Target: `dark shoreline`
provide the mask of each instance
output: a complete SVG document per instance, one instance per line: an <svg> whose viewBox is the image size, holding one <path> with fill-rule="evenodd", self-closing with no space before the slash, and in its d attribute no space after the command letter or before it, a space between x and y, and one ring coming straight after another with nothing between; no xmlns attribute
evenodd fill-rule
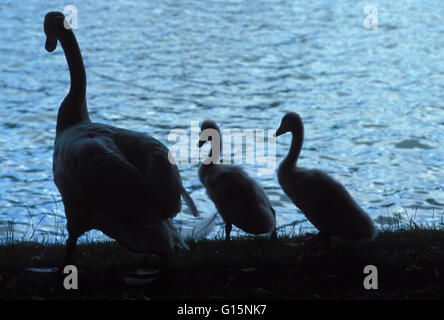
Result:
<svg viewBox="0 0 444 320"><path fill-rule="evenodd" d="M0 299L32 299L36 300L59 299L208 299L216 300L223 299L373 299L444 299L444 230L410 229L380 232L375 241L348 241L333 239L329 255L322 246L300 247L297 241L300 237L282 237L276 240L261 237L235 238L228 243L224 240L205 240L189 244L190 251L179 253L169 258L173 274L168 284L155 284L151 286L128 286L123 280L123 275L140 267L157 267L158 260L156 256L132 254L115 242L96 242L79 244L74 257L74 263L79 271L78 290L64 290L55 273L37 273L23 270L28 267L54 267L60 263L64 250L64 245L29 242L0 243ZM378 273L378 290L367 290L362 286L366 275L363 271L366 265L376 265Z"/></svg>

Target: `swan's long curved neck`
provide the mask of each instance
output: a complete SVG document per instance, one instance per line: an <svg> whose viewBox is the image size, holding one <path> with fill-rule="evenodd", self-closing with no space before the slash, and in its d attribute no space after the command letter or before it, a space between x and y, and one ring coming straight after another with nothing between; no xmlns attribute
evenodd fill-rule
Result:
<svg viewBox="0 0 444 320"><path fill-rule="evenodd" d="M222 149L221 147L222 145L222 140L220 137L220 143L219 152L216 153L214 157L213 156L213 151L214 143L215 142L211 141L211 147L209 152L208 157L205 161L206 164L204 165L207 167L212 167L220 161L220 157Z"/></svg>
<svg viewBox="0 0 444 320"><path fill-rule="evenodd" d="M297 131L296 130L291 132L292 134L292 139L290 149L286 157L281 164L292 167L296 166L297 161L299 157L303 143L304 135L303 129L301 129Z"/></svg>
<svg viewBox="0 0 444 320"><path fill-rule="evenodd" d="M71 83L70 89L59 110L57 122L57 133L74 124L86 121L90 123L86 102L86 75L82 57L79 47L74 34L71 30L61 30L61 35L59 40L64 51L67 62L69 67Z"/></svg>

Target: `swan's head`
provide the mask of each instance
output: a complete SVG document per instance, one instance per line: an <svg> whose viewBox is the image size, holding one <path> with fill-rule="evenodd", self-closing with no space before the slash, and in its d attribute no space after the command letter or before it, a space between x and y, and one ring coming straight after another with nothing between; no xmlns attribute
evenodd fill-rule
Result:
<svg viewBox="0 0 444 320"><path fill-rule="evenodd" d="M275 137L279 136L288 132L299 132L303 130L301 118L299 114L292 112L288 112L282 119L280 126L274 135Z"/></svg>
<svg viewBox="0 0 444 320"><path fill-rule="evenodd" d="M46 36L46 40L45 47L47 51L51 52L55 50L57 46L57 41L60 37L60 32L64 27L65 16L60 12L50 12L46 14L44 22L44 31Z"/></svg>
<svg viewBox="0 0 444 320"><path fill-rule="evenodd" d="M202 147L207 141L210 141L219 139L220 142L220 130L218 126L215 121L209 120L205 120L201 125L201 133L200 138L198 143L198 147Z"/></svg>

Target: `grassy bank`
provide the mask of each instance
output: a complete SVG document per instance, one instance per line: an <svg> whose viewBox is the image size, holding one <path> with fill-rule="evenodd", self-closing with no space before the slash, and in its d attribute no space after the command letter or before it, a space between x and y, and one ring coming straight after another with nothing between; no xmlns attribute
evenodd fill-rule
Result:
<svg viewBox="0 0 444 320"><path fill-rule="evenodd" d="M40 274L23 270L28 267L57 266L63 257L64 246L59 244L46 244L26 242L0 244L0 298L5 299L160 299L164 298L183 299L191 298L232 299L258 298L263 299L313 299L324 298L367 299L444 298L444 230L412 230L382 231L374 242L364 241L353 242L333 239L330 254L320 247L300 247L297 237L284 237L274 240L263 238L240 238L227 242L223 240L207 240L189 244L191 250L169 257L173 273L169 285L161 287L156 284L150 287L126 285L122 276L138 267L157 266L157 257L133 254L113 242L87 243L79 245L74 256L74 262L79 271L79 289L67 291L61 288L60 282L54 273ZM363 270L366 265L375 265L378 269L378 290L364 290L363 285L364 275Z"/></svg>

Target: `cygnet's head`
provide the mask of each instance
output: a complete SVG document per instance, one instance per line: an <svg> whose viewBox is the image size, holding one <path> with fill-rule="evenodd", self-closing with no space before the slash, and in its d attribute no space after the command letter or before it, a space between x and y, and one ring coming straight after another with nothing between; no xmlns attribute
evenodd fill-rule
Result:
<svg viewBox="0 0 444 320"><path fill-rule="evenodd" d="M205 120L201 125L201 131L200 138L198 144L199 147L201 147L208 141L219 139L219 143L221 138L220 135L220 130L218 126L215 121L211 120Z"/></svg>
<svg viewBox="0 0 444 320"><path fill-rule="evenodd" d="M280 126L274 135L275 137L279 136L288 132L293 132L298 133L302 131L303 129L302 119L301 119L300 115L294 112L289 112L282 118Z"/></svg>
<svg viewBox="0 0 444 320"><path fill-rule="evenodd" d="M45 15L44 26L44 31L46 36L46 40L45 47L47 51L51 52L55 50L57 46L57 40L60 39L60 33L64 27L65 16L60 12L50 12Z"/></svg>

